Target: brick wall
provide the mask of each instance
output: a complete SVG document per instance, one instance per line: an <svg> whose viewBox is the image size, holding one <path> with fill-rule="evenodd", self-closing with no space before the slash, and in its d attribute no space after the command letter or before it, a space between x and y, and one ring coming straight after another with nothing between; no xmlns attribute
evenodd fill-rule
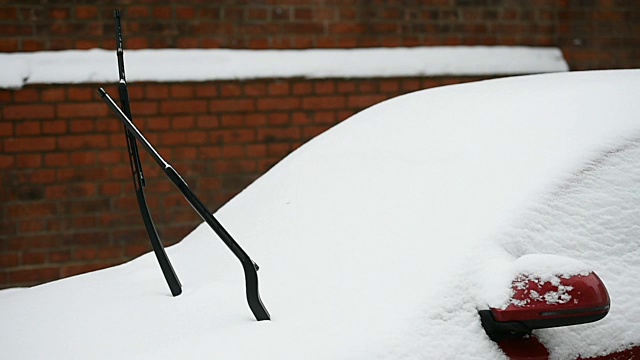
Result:
<svg viewBox="0 0 640 360"><path fill-rule="evenodd" d="M102 48L113 49L113 8L122 8L127 48L304 48L451 45L524 45L561 47L572 69L587 69L621 67L640 67L640 3L636 0L436 0L428 1L406 0L298 0L220 1L198 0L165 2L149 0L136 2L124 1L77 2L24 0L15 3L5 2L0 3L0 52L20 51Z"/></svg>
<svg viewBox="0 0 640 360"><path fill-rule="evenodd" d="M126 48L306 48L438 45L527 45L560 47L572 69L640 67L640 2L632 0L575 1L443 0L433 1L387 0L293 1L176 1L168 4L148 0L135 5L128 1L71 4L65 1L0 2L0 51L6 52L114 47L112 9L122 8ZM150 250L133 191L122 127L95 94L96 84L82 85L31 85L19 90L0 90L0 287L31 285L123 262ZM409 91L478 78L394 78L390 79L268 79L236 82L166 83L130 83L133 115L138 125L213 211L296 147L355 112L384 99ZM170 245L184 236L201 221L147 155L143 154L148 200L162 238ZM115 96L115 87L107 88Z"/></svg>

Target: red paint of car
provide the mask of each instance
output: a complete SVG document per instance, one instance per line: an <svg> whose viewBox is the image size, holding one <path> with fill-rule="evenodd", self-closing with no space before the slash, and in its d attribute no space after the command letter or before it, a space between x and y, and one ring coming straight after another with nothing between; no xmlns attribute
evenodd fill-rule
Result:
<svg viewBox="0 0 640 360"><path fill-rule="evenodd" d="M523 321L542 322L550 323L555 319L564 319L565 325L568 318L593 318L592 322L605 316L609 310L610 298L602 280L593 272L585 276L578 275L567 278L556 277L554 281L544 281L534 277L522 275L513 281L512 286L513 293L509 306L504 309L490 309L496 321L501 322Z"/></svg>
<svg viewBox="0 0 640 360"><path fill-rule="evenodd" d="M539 340L534 336L529 336L529 337L505 339L497 343L510 360L549 360L549 352ZM625 360L640 359L640 346L637 346L630 349L602 356L590 358L579 358L576 360Z"/></svg>

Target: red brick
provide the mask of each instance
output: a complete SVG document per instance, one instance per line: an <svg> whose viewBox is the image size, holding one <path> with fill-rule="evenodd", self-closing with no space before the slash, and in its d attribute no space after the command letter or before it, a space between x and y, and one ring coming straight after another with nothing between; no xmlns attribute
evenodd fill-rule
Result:
<svg viewBox="0 0 640 360"><path fill-rule="evenodd" d="M44 231L46 228L46 220L39 218L31 219L18 222L18 231L20 234L35 233Z"/></svg>
<svg viewBox="0 0 640 360"><path fill-rule="evenodd" d="M387 99L387 97L383 95L353 95L348 97L348 106L352 108L362 109L370 106L380 102Z"/></svg>
<svg viewBox="0 0 640 360"><path fill-rule="evenodd" d="M330 80L321 80L314 83L314 90L316 94L330 94L334 93L336 89L336 85L334 81Z"/></svg>
<svg viewBox="0 0 640 360"><path fill-rule="evenodd" d="M23 39L22 42L22 51L40 51L45 49L45 44L43 41L35 39Z"/></svg>
<svg viewBox="0 0 640 360"><path fill-rule="evenodd" d="M312 123L312 118L310 113L306 112L295 112L292 114L292 118L291 120L293 125L306 125Z"/></svg>
<svg viewBox="0 0 640 360"><path fill-rule="evenodd" d="M266 95L267 91L267 87L265 83L259 82L261 83L252 82L250 82L244 85L244 93L245 95L253 97L262 96Z"/></svg>
<svg viewBox="0 0 640 360"><path fill-rule="evenodd" d="M0 268L5 268L14 267L19 265L19 260L20 260L18 252L9 252L7 253L0 253Z"/></svg>
<svg viewBox="0 0 640 360"><path fill-rule="evenodd" d="M42 154L37 153L35 154L20 154L16 155L16 163L17 167L22 168L39 168L42 164Z"/></svg>
<svg viewBox="0 0 640 360"><path fill-rule="evenodd" d="M133 121L139 117L153 115L157 115L159 107L157 102L153 101L138 101L131 104L131 109Z"/></svg>
<svg viewBox="0 0 640 360"><path fill-rule="evenodd" d="M220 116L220 128L237 127L241 127L245 125L245 116L242 114L224 114Z"/></svg>
<svg viewBox="0 0 640 360"><path fill-rule="evenodd" d="M59 149L64 150L70 150L81 149L85 150L92 149L100 149L109 147L109 138L107 135L97 134L85 134L81 135L74 135L62 136L58 137L58 145Z"/></svg>
<svg viewBox="0 0 640 360"><path fill-rule="evenodd" d="M170 19L172 15L172 11L171 7L165 6L157 6L153 8L153 18L156 19Z"/></svg>
<svg viewBox="0 0 640 360"><path fill-rule="evenodd" d="M122 133L123 129L123 127L121 123L115 118L114 118L110 121L108 121L104 119L101 119L96 122L96 131L99 133ZM139 123L135 124L139 125Z"/></svg>
<svg viewBox="0 0 640 360"><path fill-rule="evenodd" d="M311 82L303 82L299 83L295 83L293 86L293 94L296 95L306 95L311 94L313 90L313 86Z"/></svg>
<svg viewBox="0 0 640 360"><path fill-rule="evenodd" d="M222 148L222 155L227 158L240 158L244 156L244 147L240 145L223 145Z"/></svg>
<svg viewBox="0 0 640 360"><path fill-rule="evenodd" d="M178 19L184 20L193 19L195 16L195 11L194 7L188 7L185 6L181 7L177 7L175 11L176 11L176 15Z"/></svg>
<svg viewBox="0 0 640 360"><path fill-rule="evenodd" d="M204 100L167 100L162 102L161 101L160 110L162 113L171 114L186 114L190 113L194 114L207 112L207 102Z"/></svg>
<svg viewBox="0 0 640 360"><path fill-rule="evenodd" d="M248 157L265 157L267 154L267 148L265 144L251 144L246 146L246 150L245 150L247 158Z"/></svg>
<svg viewBox="0 0 640 360"><path fill-rule="evenodd" d="M70 120L70 129L72 133L85 133L95 131L95 121L91 120L83 119L79 119L77 120Z"/></svg>
<svg viewBox="0 0 640 360"><path fill-rule="evenodd" d="M196 97L201 98L207 98L216 97L218 94L218 86L214 84L199 84L195 86L195 91Z"/></svg>
<svg viewBox="0 0 640 360"><path fill-rule="evenodd" d="M42 122L42 130L43 134L51 135L54 134L61 134L66 133L68 128L66 120L48 120Z"/></svg>
<svg viewBox="0 0 640 360"><path fill-rule="evenodd" d="M15 39L0 39L0 51L3 52L15 52L19 50L18 43L19 42Z"/></svg>
<svg viewBox="0 0 640 360"><path fill-rule="evenodd" d="M218 174L242 174L255 171L257 168L257 164L255 161L245 160L219 160L214 163L214 171Z"/></svg>
<svg viewBox="0 0 640 360"><path fill-rule="evenodd" d="M66 98L66 93L64 88L47 88L42 90L41 95L41 100L45 102L57 102L64 101Z"/></svg>
<svg viewBox="0 0 640 360"><path fill-rule="evenodd" d="M224 99L220 100L210 100L210 110L212 113L235 112L246 112L255 110L255 104L253 99Z"/></svg>
<svg viewBox="0 0 640 360"><path fill-rule="evenodd" d="M171 145L180 145L186 143L187 140L186 133L182 132L177 132L173 132L165 133L161 134L161 138L160 145L166 146Z"/></svg>
<svg viewBox="0 0 640 360"><path fill-rule="evenodd" d="M96 6L85 6L79 5L81 6L75 6L75 12L76 18L84 20L93 19L97 18L98 11Z"/></svg>
<svg viewBox="0 0 640 360"><path fill-rule="evenodd" d="M133 257L137 257L143 254L148 252L149 250L148 246L144 245L127 245L124 251L125 256L133 258Z"/></svg>
<svg viewBox="0 0 640 360"><path fill-rule="evenodd" d="M208 129L217 128L219 125L219 121L217 116L213 115L200 115L196 117L196 122L197 128L204 129Z"/></svg>
<svg viewBox="0 0 640 360"><path fill-rule="evenodd" d="M368 80L357 81L358 90L356 90L360 93L377 93L378 91L378 87L376 82Z"/></svg>
<svg viewBox="0 0 640 360"><path fill-rule="evenodd" d="M208 134L204 132L200 131L191 131L186 133L186 141L181 144L188 145L201 145L206 143L208 139Z"/></svg>
<svg viewBox="0 0 640 360"><path fill-rule="evenodd" d="M46 153L48 154L44 154L44 162L45 166L52 167L68 166L70 163L70 158L68 153Z"/></svg>
<svg viewBox="0 0 640 360"><path fill-rule="evenodd" d="M149 44L149 39L141 37L128 37L127 40L127 47L130 49L147 49L150 47Z"/></svg>
<svg viewBox="0 0 640 360"><path fill-rule="evenodd" d="M84 118L89 117L94 117L105 116L109 114L109 110L103 103L99 103L78 103L77 104L63 103L57 104L56 108L58 117L67 118L75 118L80 117Z"/></svg>
<svg viewBox="0 0 640 360"><path fill-rule="evenodd" d="M104 246L109 245L110 241L107 236L102 232L98 232L94 231L92 232L80 232L68 234L63 238L63 244L67 246L85 246L89 245L94 246Z"/></svg>
<svg viewBox="0 0 640 360"><path fill-rule="evenodd" d="M225 97L237 97L242 95L242 88L240 84L232 83L226 83L221 86L221 95Z"/></svg>
<svg viewBox="0 0 640 360"><path fill-rule="evenodd" d="M33 104L29 105L8 105L4 106L4 111L3 111L5 119L11 120L32 119L50 119L54 118L55 114L55 109L53 105L39 104Z"/></svg>
<svg viewBox="0 0 640 360"><path fill-rule="evenodd" d="M145 92L146 98L151 99L167 99L169 96L169 86L161 84L149 84L145 86Z"/></svg>
<svg viewBox="0 0 640 360"><path fill-rule="evenodd" d="M18 12L16 7L3 7L1 8L0 9L0 19L3 20L18 20Z"/></svg>
<svg viewBox="0 0 640 360"><path fill-rule="evenodd" d="M407 92L419 90L421 89L420 82L418 79L406 79L401 82L401 87L403 92Z"/></svg>
<svg viewBox="0 0 640 360"><path fill-rule="evenodd" d="M50 9L49 10L49 17L53 19L60 20L68 19L70 14L70 12L68 8L52 8Z"/></svg>
<svg viewBox="0 0 640 360"><path fill-rule="evenodd" d="M278 82L272 83L268 85L268 89L267 91L269 95L275 95L273 96L283 95L287 95L290 93L291 89L289 82L285 81L281 81L283 82Z"/></svg>
<svg viewBox="0 0 640 360"><path fill-rule="evenodd" d="M21 250L26 248L31 249L36 249L54 248L59 246L60 242L58 238L55 238L50 235L27 235L23 236L17 236L10 238L6 241L6 250Z"/></svg>
<svg viewBox="0 0 640 360"><path fill-rule="evenodd" d="M106 151L100 151L97 155L97 159L98 163L103 164L110 164L119 163L123 161L124 161L124 153L120 151L108 151L104 150Z"/></svg>
<svg viewBox="0 0 640 360"><path fill-rule="evenodd" d="M197 160L197 147L188 147L186 148L173 148L173 155L176 159L185 160ZM169 192L170 187L169 184L165 183L160 184L156 182L156 187L155 192ZM205 136L205 143L208 136L208 134L203 132L197 132L200 134ZM190 133L186 136L190 137ZM160 187L159 185L165 185Z"/></svg>
<svg viewBox="0 0 640 360"><path fill-rule="evenodd" d="M193 116L177 116L172 118L171 124L172 128L177 129L190 129L194 127L195 125L195 117Z"/></svg>
<svg viewBox="0 0 640 360"><path fill-rule="evenodd" d="M284 110L290 110L299 109L301 104L301 99L297 97L288 97L286 98L259 98L257 101L257 110L263 111Z"/></svg>
<svg viewBox="0 0 640 360"><path fill-rule="evenodd" d="M23 89L16 91L14 95L14 101L18 103L32 103L39 102L40 100L40 92L36 89Z"/></svg>
<svg viewBox="0 0 640 360"><path fill-rule="evenodd" d="M249 143L255 141L256 137L256 132L252 129L232 129L230 130L215 130L209 134L209 142L216 144L244 144Z"/></svg>
<svg viewBox="0 0 640 360"><path fill-rule="evenodd" d="M313 138L327 130L327 126L305 126L302 130L302 138L305 139L309 139Z"/></svg>
<svg viewBox="0 0 640 360"><path fill-rule="evenodd" d="M15 157L11 155L8 155L0 154L0 169L7 169L11 168L16 165L15 164Z"/></svg>
<svg viewBox="0 0 640 360"><path fill-rule="evenodd" d="M267 150L268 156L273 156L281 158L289 154L291 150L291 146L287 143L273 143L267 145Z"/></svg>
<svg viewBox="0 0 640 360"><path fill-rule="evenodd" d="M380 90L384 92L393 93L397 93L400 89L400 85L398 81L396 80L385 80L380 83Z"/></svg>
<svg viewBox="0 0 640 360"><path fill-rule="evenodd" d="M155 117L151 118L148 118L146 122L145 122L147 130L166 130L170 128L171 126L171 118L167 117Z"/></svg>
<svg viewBox="0 0 640 360"><path fill-rule="evenodd" d="M289 113L272 113L268 114L268 124L272 126L285 126L290 124L290 118Z"/></svg>
<svg viewBox="0 0 640 360"><path fill-rule="evenodd" d="M193 48L198 48L201 41L197 38L187 37L180 37L182 38L178 39L177 44L178 48L188 49Z"/></svg>
<svg viewBox="0 0 640 360"><path fill-rule="evenodd" d="M84 102L91 101L94 96L94 91L84 87L68 87L67 90L67 98L71 101ZM100 104L104 107L107 107L103 104Z"/></svg>
<svg viewBox="0 0 640 360"><path fill-rule="evenodd" d="M307 110L337 109L342 108L346 105L345 97L340 96L317 96L313 97L307 97L303 99L303 108Z"/></svg>
<svg viewBox="0 0 640 360"><path fill-rule="evenodd" d="M84 216L80 215L82 216L76 216L71 219L71 226L74 230L91 229L95 229L97 225L97 219L95 215Z"/></svg>
<svg viewBox="0 0 640 360"><path fill-rule="evenodd" d="M100 194L103 195L108 196L119 195L123 193L123 184L119 182L107 182L109 183L104 183L100 184Z"/></svg>
<svg viewBox="0 0 640 360"><path fill-rule="evenodd" d="M8 282L14 284L22 284L27 285L31 284L40 283L53 280L59 278L59 269L56 267L48 267L44 268L40 268L20 270L11 270L7 272L8 278Z"/></svg>
<svg viewBox="0 0 640 360"><path fill-rule="evenodd" d="M26 252L22 254L22 259L21 264L24 265L39 265L43 264L47 262L47 253L45 252Z"/></svg>
<svg viewBox="0 0 640 360"><path fill-rule="evenodd" d="M283 128L270 128L258 129L257 139L260 141L267 142L267 143L272 142L279 141L296 140L300 139L301 132L299 128L295 127L287 127Z"/></svg>
<svg viewBox="0 0 640 360"><path fill-rule="evenodd" d="M26 122L17 123L15 126L15 134L19 136L38 135L41 133L41 123L38 121L24 121ZM6 125L12 125L11 123Z"/></svg>
<svg viewBox="0 0 640 360"><path fill-rule="evenodd" d="M9 103L12 101L13 93L14 91L4 89L0 89L0 102L3 103Z"/></svg>
<svg viewBox="0 0 640 360"><path fill-rule="evenodd" d="M54 183L57 179L55 170L51 169L40 169L36 170L32 170L30 174L30 182L33 184L50 184Z"/></svg>
<svg viewBox="0 0 640 360"><path fill-rule="evenodd" d="M150 11L149 6L129 6L127 9L127 18L145 18L149 17L150 13Z"/></svg>
<svg viewBox="0 0 640 360"><path fill-rule="evenodd" d="M12 138L4 140L4 151L9 152L25 152L46 151L50 151L56 149L56 139L52 137L28 137L26 138Z"/></svg>
<svg viewBox="0 0 640 360"><path fill-rule="evenodd" d="M266 125L267 123L267 116L263 113L253 113L246 115L245 120L247 126L251 126L252 127Z"/></svg>
<svg viewBox="0 0 640 360"><path fill-rule="evenodd" d="M180 84L174 84L170 86L170 94L171 98L175 99L184 98L191 98L195 95L195 90L193 86L192 85Z"/></svg>
<svg viewBox="0 0 640 360"><path fill-rule="evenodd" d="M76 275L93 271L105 268L113 265L113 262L101 262L97 263L74 265L70 265L64 266L60 269L60 273L62 277L66 277Z"/></svg>
<svg viewBox="0 0 640 360"><path fill-rule="evenodd" d="M80 152L75 152L71 154L71 165L73 166L92 165L96 163L96 154L93 152L89 152L84 151Z"/></svg>
<svg viewBox="0 0 640 360"><path fill-rule="evenodd" d="M49 251L49 262L52 263L62 263L67 262L71 260L71 256L70 251L66 250L60 250L56 251Z"/></svg>
<svg viewBox="0 0 640 360"><path fill-rule="evenodd" d="M332 125L336 123L339 120L336 113L332 111L317 111L314 118L314 123L316 123Z"/></svg>

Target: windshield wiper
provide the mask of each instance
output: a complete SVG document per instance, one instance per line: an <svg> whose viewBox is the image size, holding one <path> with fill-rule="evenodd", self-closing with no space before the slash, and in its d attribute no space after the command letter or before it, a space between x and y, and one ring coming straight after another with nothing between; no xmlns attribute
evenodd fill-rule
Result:
<svg viewBox="0 0 640 360"><path fill-rule="evenodd" d="M115 11L117 34L117 50L119 73L119 92L122 108L117 105L104 89L100 88L98 91L104 101L124 125L125 129L130 160L138 202L149 237L159 262L173 295L177 297L181 292L181 285L162 246L146 203L144 192L145 183L137 145L137 141L143 146L202 219L208 224L239 260L244 270L247 302L257 321L270 320L270 316L260 298L257 272L259 267L240 246L200 200L178 173L169 163L165 161L157 151L137 128L131 119L131 114L126 80L124 70L122 36L119 11Z"/></svg>

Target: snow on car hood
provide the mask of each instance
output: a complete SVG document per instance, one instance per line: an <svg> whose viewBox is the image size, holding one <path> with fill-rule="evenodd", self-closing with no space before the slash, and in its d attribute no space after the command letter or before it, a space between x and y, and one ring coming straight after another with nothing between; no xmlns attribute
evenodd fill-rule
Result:
<svg viewBox="0 0 640 360"><path fill-rule="evenodd" d="M476 310L505 303L513 277L524 267L540 264L542 273L559 260L557 256L535 256L516 261L520 256L540 253L572 257L577 263L563 265L559 271L583 271L583 263L593 268L607 285L612 299L611 313L601 322L562 329L537 331L555 358L576 358L616 350L640 342L633 330L640 321L637 291L627 285L640 268L638 244L640 191L632 189L640 180L639 113L640 71L625 70L528 76L449 86L409 94L372 106L299 148L219 210L217 217L260 266L261 295L273 321L255 322L246 304L241 266L210 229L202 225L168 251L184 287L184 294L172 299L151 253L123 265L19 291L0 291L0 358L85 358L346 359L501 358L505 357L483 331Z"/></svg>

